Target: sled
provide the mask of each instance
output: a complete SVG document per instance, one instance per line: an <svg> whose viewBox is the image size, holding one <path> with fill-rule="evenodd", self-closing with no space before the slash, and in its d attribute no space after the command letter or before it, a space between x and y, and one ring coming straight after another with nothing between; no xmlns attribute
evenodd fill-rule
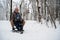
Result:
<svg viewBox="0 0 60 40"><path fill-rule="evenodd" d="M12 31L12 32L17 33L23 34L24 30L23 31L13 30Z"/></svg>

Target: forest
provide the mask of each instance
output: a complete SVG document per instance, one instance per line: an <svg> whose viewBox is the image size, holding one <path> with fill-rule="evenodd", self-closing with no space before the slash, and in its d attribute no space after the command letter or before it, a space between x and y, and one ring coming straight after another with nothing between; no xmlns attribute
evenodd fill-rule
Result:
<svg viewBox="0 0 60 40"><path fill-rule="evenodd" d="M12 14L12 12L13 12L15 7L18 7L20 11L18 11L22 14L22 18L25 20L35 20L42 23L43 22L41 22L43 18L45 20L47 25L49 24L46 22L50 21L51 23L52 24L53 24L56 29L56 25L55 21L58 20L60 24L60 0L18 0L17 2L14 0L0 0L0 10L1 8L0 13L0 20L10 20L10 18ZM3 11L4 11L4 12L3 13Z"/></svg>

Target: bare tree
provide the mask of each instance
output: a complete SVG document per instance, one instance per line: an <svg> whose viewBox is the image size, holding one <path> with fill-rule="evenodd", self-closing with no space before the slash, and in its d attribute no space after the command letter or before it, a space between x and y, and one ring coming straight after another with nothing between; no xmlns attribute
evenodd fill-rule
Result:
<svg viewBox="0 0 60 40"><path fill-rule="evenodd" d="M12 10L12 0L10 0L11 4L10 5L10 19L11 21Z"/></svg>
<svg viewBox="0 0 60 40"><path fill-rule="evenodd" d="M37 4L37 8L38 14L38 21L40 22L41 21L41 17L40 12L39 0L36 0Z"/></svg>

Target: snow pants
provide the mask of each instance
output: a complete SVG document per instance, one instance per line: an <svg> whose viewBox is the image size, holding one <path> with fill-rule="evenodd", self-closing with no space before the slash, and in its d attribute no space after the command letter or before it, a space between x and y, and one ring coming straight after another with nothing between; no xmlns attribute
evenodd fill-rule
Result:
<svg viewBox="0 0 60 40"><path fill-rule="evenodd" d="M14 24L16 27L18 31L22 31L23 30L23 26L24 25L20 24L20 22L14 22Z"/></svg>

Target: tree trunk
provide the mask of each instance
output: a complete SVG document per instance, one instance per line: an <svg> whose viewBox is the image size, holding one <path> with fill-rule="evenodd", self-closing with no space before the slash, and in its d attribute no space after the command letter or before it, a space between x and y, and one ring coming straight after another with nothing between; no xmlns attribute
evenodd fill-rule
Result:
<svg viewBox="0 0 60 40"><path fill-rule="evenodd" d="M10 7L10 19L11 21L12 10L12 0L9 2L11 2Z"/></svg>

